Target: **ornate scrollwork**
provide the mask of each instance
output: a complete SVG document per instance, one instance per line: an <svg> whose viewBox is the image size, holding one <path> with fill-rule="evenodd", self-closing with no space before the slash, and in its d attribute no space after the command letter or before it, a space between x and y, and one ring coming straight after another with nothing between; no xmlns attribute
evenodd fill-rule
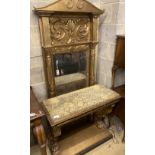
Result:
<svg viewBox="0 0 155 155"><path fill-rule="evenodd" d="M53 40L57 40L58 41L64 38L65 34L64 28L65 24L64 21L59 18L50 18L51 28L50 26L51 30L51 39Z"/></svg>
<svg viewBox="0 0 155 155"><path fill-rule="evenodd" d="M88 36L89 30L89 28L85 20L81 20L80 24L77 26L77 34L80 40L77 41L79 41L83 39L87 36Z"/></svg>
<svg viewBox="0 0 155 155"><path fill-rule="evenodd" d="M51 43L52 45L69 44L74 43L85 42L89 41L90 37L89 38L90 24L90 19L85 17L81 18L73 17L61 17L55 16L50 18L50 22L51 38Z"/></svg>

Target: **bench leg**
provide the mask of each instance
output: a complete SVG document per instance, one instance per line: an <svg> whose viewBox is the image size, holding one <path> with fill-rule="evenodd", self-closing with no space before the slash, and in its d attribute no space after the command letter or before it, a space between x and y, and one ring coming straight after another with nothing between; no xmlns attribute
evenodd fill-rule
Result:
<svg viewBox="0 0 155 155"><path fill-rule="evenodd" d="M107 115L104 115L103 117L102 113L95 113L95 122L97 127L100 128L108 128L110 123L109 124L109 119Z"/></svg>
<svg viewBox="0 0 155 155"><path fill-rule="evenodd" d="M104 115L106 116L103 116L103 120L104 126L105 128L109 128L110 124L109 118L108 115Z"/></svg>
<svg viewBox="0 0 155 155"><path fill-rule="evenodd" d="M58 143L58 138L51 138L49 141L49 148L51 152L52 155L54 155L58 152L59 148Z"/></svg>
<svg viewBox="0 0 155 155"><path fill-rule="evenodd" d="M51 151L52 155L58 154L56 153L59 151L58 138L61 134L61 128L59 127L53 127L52 130L52 135L49 140L49 147Z"/></svg>
<svg viewBox="0 0 155 155"><path fill-rule="evenodd" d="M97 112L95 114L95 121L98 128L109 128L110 124L108 114L112 111L112 107L109 107L105 109Z"/></svg>

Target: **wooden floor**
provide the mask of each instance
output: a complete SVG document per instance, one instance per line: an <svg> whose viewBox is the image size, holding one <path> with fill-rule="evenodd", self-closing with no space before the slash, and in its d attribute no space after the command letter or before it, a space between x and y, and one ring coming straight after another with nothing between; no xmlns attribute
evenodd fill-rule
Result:
<svg viewBox="0 0 155 155"><path fill-rule="evenodd" d="M124 143L122 143L122 140L121 142L123 135L122 124L120 123L118 118L114 117L115 118L112 118L110 130L111 133L114 134L114 138L100 145L87 153L85 154L90 155L123 155L125 154L125 150ZM32 147L31 148L31 155L40 155L40 151L38 146L36 145ZM47 152L48 154L46 155L51 155L51 154L48 148L47 147ZM70 155L73 153L70 153L66 155ZM87 143L89 141L88 139ZM72 143L71 145L73 145ZM81 145L80 143L79 145ZM77 134L78 136L78 133Z"/></svg>
<svg viewBox="0 0 155 155"><path fill-rule="evenodd" d="M58 155L78 155L76 154L80 155L91 150L97 146L112 138L112 134L106 129L98 129L95 124L91 124L83 126L79 128L78 128L75 130L66 134L60 138L59 143L60 149Z"/></svg>
<svg viewBox="0 0 155 155"><path fill-rule="evenodd" d="M109 140L111 141L108 141L105 143L97 147L91 151L86 154L87 155L125 155L125 146L124 144L120 142L117 144L113 143L113 140ZM40 151L38 146L36 145L32 147L31 148L31 155L40 155ZM48 148L47 150L47 155L51 155L50 151L49 150Z"/></svg>

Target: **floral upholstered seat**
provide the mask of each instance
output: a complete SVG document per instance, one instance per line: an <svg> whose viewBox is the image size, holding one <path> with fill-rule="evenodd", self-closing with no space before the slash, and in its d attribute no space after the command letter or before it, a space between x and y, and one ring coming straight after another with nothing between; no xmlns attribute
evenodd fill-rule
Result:
<svg viewBox="0 0 155 155"><path fill-rule="evenodd" d="M90 111L101 106L106 106L110 103L119 99L120 99L120 95L114 91L103 86L98 85L94 85L86 88L75 91L46 100L43 103L46 113L50 119L52 123L53 126L66 121L69 119L73 118Z"/></svg>

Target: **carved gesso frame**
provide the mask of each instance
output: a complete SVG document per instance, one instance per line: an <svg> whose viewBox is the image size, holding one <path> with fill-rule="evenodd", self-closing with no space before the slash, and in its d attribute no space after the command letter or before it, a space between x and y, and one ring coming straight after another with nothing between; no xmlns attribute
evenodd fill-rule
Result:
<svg viewBox="0 0 155 155"><path fill-rule="evenodd" d="M86 52L87 66L86 70L87 80L87 86L94 85L96 80L95 77L95 60L96 46L98 43L97 35L98 27L98 17L103 11L98 9L88 2L83 0L67 0L69 1L63 0L58 0L58 1L45 7L39 8L35 8L35 10L39 16L39 24L41 40L42 50L43 51L44 69L47 87L48 97L52 97L56 95L55 86L54 68L53 59L54 54L70 52L68 53L77 52L82 52L80 51ZM64 2L65 6L60 4ZM56 7L57 10L53 11ZM88 11L92 9L92 12ZM58 26L59 30L56 30ZM56 25L51 25L54 23ZM74 6L76 3L76 7ZM52 23L51 21L52 18Z"/></svg>

